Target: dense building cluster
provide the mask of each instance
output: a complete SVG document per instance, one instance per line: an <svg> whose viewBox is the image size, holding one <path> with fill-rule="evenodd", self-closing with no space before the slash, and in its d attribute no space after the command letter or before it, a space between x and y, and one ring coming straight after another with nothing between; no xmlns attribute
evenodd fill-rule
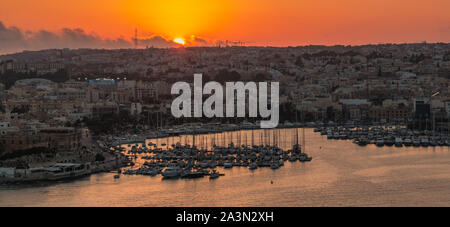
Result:
<svg viewBox="0 0 450 227"><path fill-rule="evenodd" d="M194 73L202 73L205 81L212 80L220 82L233 81L275 81L280 83L280 102L283 120L344 122L348 121L371 122L405 122L417 119L432 123L437 127L446 127L450 113L450 44L397 44L354 46L315 46L278 48L272 47L200 47L194 48L98 50L92 49L61 49L26 52L0 56L0 95L1 99L0 114L0 143L11 152L11 143L54 144L45 136L48 129L55 129L55 133L68 134L67 139L62 138L58 145L50 145L60 149L77 148L77 136L67 133L71 126L86 119L101 119L103 115L114 114L124 111L135 117L158 112L170 114L170 106L173 98L170 94L171 85L178 81L192 81Z"/></svg>

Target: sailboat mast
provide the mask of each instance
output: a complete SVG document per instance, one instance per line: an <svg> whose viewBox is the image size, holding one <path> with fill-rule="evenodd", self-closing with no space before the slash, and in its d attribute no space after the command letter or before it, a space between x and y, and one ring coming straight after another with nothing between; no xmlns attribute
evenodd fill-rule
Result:
<svg viewBox="0 0 450 227"><path fill-rule="evenodd" d="M303 146L303 153L307 152L306 151L306 147L305 132L305 128L303 128L302 132L303 136L302 134Z"/></svg>

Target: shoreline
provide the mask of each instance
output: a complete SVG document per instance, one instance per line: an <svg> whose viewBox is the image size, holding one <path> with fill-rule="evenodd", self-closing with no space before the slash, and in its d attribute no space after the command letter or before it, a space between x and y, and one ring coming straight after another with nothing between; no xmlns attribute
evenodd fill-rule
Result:
<svg viewBox="0 0 450 227"><path fill-rule="evenodd" d="M128 160L124 160L124 156L119 156L114 159L101 163L91 163L91 168L85 173L80 174L75 176L69 175L67 177L63 177L58 179L53 179L42 177L37 176L16 177L10 178L12 177L0 177L0 185L17 184L26 184L42 182L54 182L63 181L67 180L67 181L81 178L93 175L94 174L114 171L124 167L128 166Z"/></svg>

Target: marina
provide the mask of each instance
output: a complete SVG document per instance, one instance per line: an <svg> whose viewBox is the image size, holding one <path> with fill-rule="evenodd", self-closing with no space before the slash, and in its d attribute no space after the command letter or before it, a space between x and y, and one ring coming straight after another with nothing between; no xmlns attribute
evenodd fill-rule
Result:
<svg viewBox="0 0 450 227"><path fill-rule="evenodd" d="M363 146L370 144L374 144L377 146L391 146L395 145L395 147L412 146L418 147L420 146L424 147L433 146L450 146L450 136L448 132L438 132L427 130L412 130L402 126L387 126L389 127L381 126L349 127L340 127L336 126L334 127L325 127L315 128L313 132L319 133L324 136L327 136L327 139L348 140L352 141L357 144Z"/></svg>
<svg viewBox="0 0 450 227"><path fill-rule="evenodd" d="M132 167L124 171L123 174L130 175L144 175L153 176L161 175L163 179L186 178L200 178L208 175L212 180L224 175L216 171L217 166L226 169L230 169L234 167L244 167L250 170L266 167L275 170L283 166L285 161L294 162L308 162L313 159L302 150L302 146L299 143L299 129L295 128L288 131L272 130L252 130L240 131L235 135L228 133L214 134L213 136L203 135L187 135L169 138L164 138L153 140L147 140L134 144L124 144L120 146L112 146L110 151L123 152L129 156L133 163ZM287 143L286 138L282 139L281 132L287 133L292 137L288 142L293 142L291 149L282 149L287 147ZM108 144L115 144L114 139L106 142ZM217 144L223 144L219 147ZM283 145L283 148L278 145Z"/></svg>
<svg viewBox="0 0 450 227"><path fill-rule="evenodd" d="M450 1L440 0L422 1L291 1L66 1L62 4L52 0L34 1L2 1L0 23L0 207L173 207L145 214L146 220L178 224L280 224L284 222L299 222L304 213L296 211L291 215L274 207L450 207Z"/></svg>
<svg viewBox="0 0 450 227"><path fill-rule="evenodd" d="M374 145L360 146L348 140L328 140L327 137L310 128L305 130L306 152L314 159L310 163L292 162L287 161L283 167L275 170L269 168L257 168L250 171L250 167L235 166L231 168L217 166L214 170L226 176L213 179L208 177L174 180L163 180L163 175L149 176L120 174L120 178L115 178L116 172L101 173L67 182L43 183L28 185L0 185L0 206L93 206L166 206L418 206L446 206L450 201L448 190L450 186L450 148L445 146L412 147L412 146L399 148L392 146L378 147ZM292 149L294 129L279 129L285 142L277 145L284 149ZM175 145L179 137L147 140L147 144L151 142L164 150L161 143L172 144L172 138ZM232 136L235 142L238 133L251 135L251 131L238 131L227 134L225 143L230 144ZM208 135L204 139L210 141L215 135ZM131 146L123 145L127 151ZM196 141L198 148L201 141ZM259 143L255 137L255 145Z"/></svg>

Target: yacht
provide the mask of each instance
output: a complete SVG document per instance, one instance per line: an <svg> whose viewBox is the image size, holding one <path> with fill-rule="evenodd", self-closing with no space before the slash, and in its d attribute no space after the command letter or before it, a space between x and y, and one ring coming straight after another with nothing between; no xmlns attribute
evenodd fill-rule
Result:
<svg viewBox="0 0 450 227"><path fill-rule="evenodd" d="M290 123L292 122L286 121L284 124L286 128L293 128L294 126L294 124Z"/></svg>
<svg viewBox="0 0 450 227"><path fill-rule="evenodd" d="M348 137L347 133L343 132L345 133L339 134L339 137L336 139L346 140Z"/></svg>
<svg viewBox="0 0 450 227"><path fill-rule="evenodd" d="M335 139L339 139L340 135L338 132L336 132L334 133L332 138Z"/></svg>
<svg viewBox="0 0 450 227"><path fill-rule="evenodd" d="M420 140L417 138L413 138L413 146L418 147L420 146Z"/></svg>
<svg viewBox="0 0 450 227"><path fill-rule="evenodd" d="M357 142L358 145L362 146L366 146L369 142L365 137L361 137Z"/></svg>
<svg viewBox="0 0 450 227"><path fill-rule="evenodd" d="M278 163L274 162L273 162L270 167L272 168L270 169L278 169L279 167Z"/></svg>
<svg viewBox="0 0 450 227"><path fill-rule="evenodd" d="M250 129L254 128L254 124L250 123L251 122L244 121L241 126L242 129Z"/></svg>
<svg viewBox="0 0 450 227"><path fill-rule="evenodd" d="M377 138L375 143L377 147L378 146L380 147L383 146L384 146L384 142L383 138Z"/></svg>
<svg viewBox="0 0 450 227"><path fill-rule="evenodd" d="M219 177L220 175L218 172L214 171L210 174L210 179L215 179Z"/></svg>
<svg viewBox="0 0 450 227"><path fill-rule="evenodd" d="M436 141L432 139L432 140L429 141L429 145L435 147L433 146L437 146L438 145Z"/></svg>
<svg viewBox="0 0 450 227"><path fill-rule="evenodd" d="M450 146L450 140L445 140L445 144L446 146Z"/></svg>
<svg viewBox="0 0 450 227"><path fill-rule="evenodd" d="M233 167L233 163L231 162L225 162L224 164L224 168L232 168Z"/></svg>
<svg viewBox="0 0 450 227"><path fill-rule="evenodd" d="M395 140L395 146L398 147L402 147L403 143L403 141L401 137L396 137Z"/></svg>
<svg viewBox="0 0 450 227"><path fill-rule="evenodd" d="M412 144L412 140L410 138L406 138L404 141L404 145L407 146L411 146Z"/></svg>
<svg viewBox="0 0 450 227"><path fill-rule="evenodd" d="M180 174L181 178L191 178L189 179L199 178L203 177L206 173L206 172L200 170L194 171L193 171L189 169L186 170L181 172L183 173Z"/></svg>
<svg viewBox="0 0 450 227"><path fill-rule="evenodd" d="M61 180L81 177L84 176L89 175L91 172L90 164L88 163L83 164L69 163L57 163L57 164L47 167L29 169L30 174L29 178L32 180L42 180L47 181Z"/></svg>
<svg viewBox="0 0 450 227"><path fill-rule="evenodd" d="M394 139L390 138L391 137L387 137L383 140L385 141L385 145L390 146L394 145L395 142Z"/></svg>
<svg viewBox="0 0 450 227"><path fill-rule="evenodd" d="M254 162L253 162L249 165L249 169L252 170L254 170L258 168L257 164Z"/></svg>
<svg viewBox="0 0 450 227"><path fill-rule="evenodd" d="M306 154L302 153L299 155L299 160L302 162L308 162L312 160L312 158L307 156Z"/></svg>
<svg viewBox="0 0 450 227"><path fill-rule="evenodd" d="M201 162L200 165L201 168L208 168L209 166L210 165L206 162Z"/></svg>
<svg viewBox="0 0 450 227"><path fill-rule="evenodd" d="M422 146L426 147L429 146L429 142L428 138L424 137L420 140L421 147Z"/></svg>
<svg viewBox="0 0 450 227"><path fill-rule="evenodd" d="M182 173L182 169L178 166L174 164L170 164L162 173L162 174L164 178L176 178L180 177L181 173Z"/></svg>

